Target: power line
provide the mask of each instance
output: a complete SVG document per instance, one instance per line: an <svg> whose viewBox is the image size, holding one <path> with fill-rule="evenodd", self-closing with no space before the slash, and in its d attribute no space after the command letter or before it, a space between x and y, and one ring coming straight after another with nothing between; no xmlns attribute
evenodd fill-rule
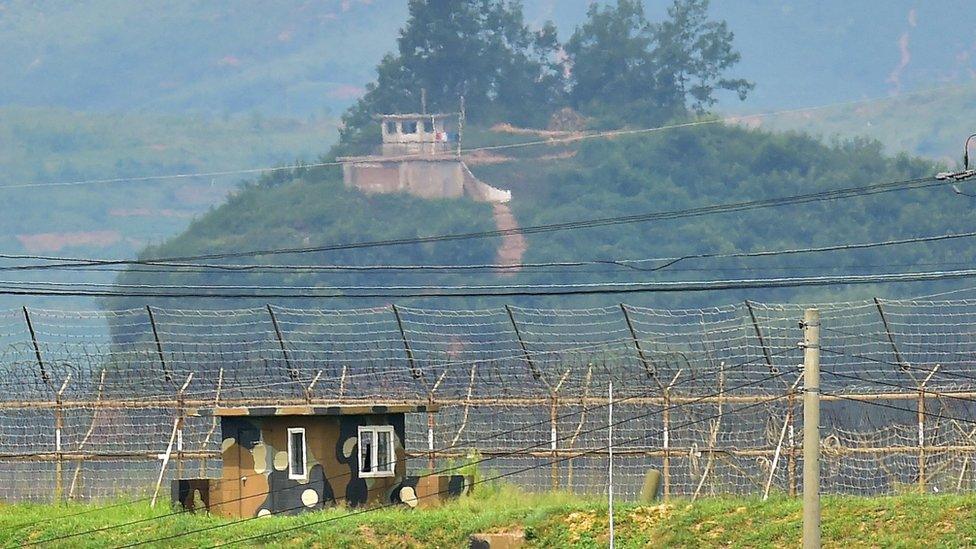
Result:
<svg viewBox="0 0 976 549"><path fill-rule="evenodd" d="M806 265L717 267L688 267L668 268L661 272L670 273L730 273L763 271L800 272L817 272L843 269L854 270L869 270L920 267L963 267L972 265L973 261L937 261L932 262L853 264L842 264L819 266ZM221 276L261 274L293 273L317 273L325 271L317 269L306 270L297 264L293 270L263 269L259 264L256 269L223 271L206 268L181 267L177 268L147 268L143 266L121 267L108 267L86 266L64 270L68 272L103 273L136 273L175 275L217 274ZM625 270L608 268L600 269L577 269L540 268L531 270L531 274L555 274L573 276L604 274L623 274L632 273L630 269ZM451 270L438 271L436 276L467 276L468 272ZM391 272L387 270L377 271L358 271L358 275L370 275Z"/></svg>
<svg viewBox="0 0 976 549"><path fill-rule="evenodd" d="M462 153L503 150L548 145L566 144L597 139L634 135L642 135L677 129L726 123L737 123L744 120L794 114L839 107L866 104L954 89L966 88L966 85L950 85L914 91L896 96L887 96L870 98L752 114L737 115L648 128L625 129L591 132L563 137L558 137L507 144L485 146L462 149ZM28 183L0 186L0 191L33 188L62 188L98 184L132 183L173 180L177 181L194 178L236 175L249 175L259 173L338 166L344 163L339 161L305 163L237 169L179 173L144 176L91 179L55 182ZM403 155L399 158L407 159L426 155L419 153L412 155Z"/></svg>
<svg viewBox="0 0 976 549"><path fill-rule="evenodd" d="M816 280L824 277L764 279L749 279L722 281L629 282L625 281L612 281L564 283L522 284L417 285L345 286L295 285L185 284L125 283L37 281L0 280L0 287L39 286L59 288L82 288L86 289L113 288L142 290L151 289L171 290L258 291L276 291L317 292L325 290L336 292L387 291L406 292L425 292L429 291L448 292L480 292L514 290L538 291L545 290L587 290L597 288L615 289L673 284L710 284L722 282L763 283L779 283L787 281ZM940 272L914 272L859 275L838 275L833 278L845 278L887 276L905 276L935 274ZM976 276L976 269L945 272L966 273L972 271Z"/></svg>
<svg viewBox="0 0 976 549"><path fill-rule="evenodd" d="M162 270L142 272L186 272L181 269L191 269L225 271L307 271L346 272L399 271L453 271L490 270L499 271L528 269L597 266L612 265L643 272L651 272L668 269L680 261L694 259L747 258L853 250L971 238L976 237L976 231L961 233L956 233L857 243L843 243L812 247L734 252L690 254L680 256L634 259L591 259L547 262L519 263L412 265L383 264L377 265L329 264L308 265L296 264L280 265L195 263L158 260L128 260L128 265L138 266L173 267L171 271ZM75 257L14 254L0 254L0 259L24 259L50 261L71 261L79 264L53 266L45 265L20 265L0 267L0 271L42 270L49 269L81 270L87 267L101 267L96 262L104 260ZM637 265L663 261L663 265L651 267L641 267Z"/></svg>
<svg viewBox="0 0 976 549"><path fill-rule="evenodd" d="M349 287L350 293L328 289L324 291L298 290L289 293L275 292L240 293L166 292L131 290L124 291L81 289L38 289L0 286L0 295L83 297L203 298L228 299L292 298L297 299L427 298L438 297L496 297L529 296L604 295L640 293L668 293L829 286L916 282L959 279L976 277L976 269L895 273L859 275L829 275L814 277L798 277L662 282L602 283L563 285L506 285L484 286L430 286L431 290L417 291L389 291L390 287Z"/></svg>
<svg viewBox="0 0 976 549"><path fill-rule="evenodd" d="M500 230L446 234L433 236L380 240L316 246L242 251L137 260L81 259L84 265L148 265L154 262L182 262L272 255L299 254L383 247L400 245L465 240L479 238L500 237L518 234L525 235L655 221L679 219L773 207L801 204L865 196L897 191L928 188L947 184L930 176L921 178L889 182L774 198L721 204L685 209L557 223ZM50 264L42 268L48 268L78 265L78 259L70 263Z"/></svg>

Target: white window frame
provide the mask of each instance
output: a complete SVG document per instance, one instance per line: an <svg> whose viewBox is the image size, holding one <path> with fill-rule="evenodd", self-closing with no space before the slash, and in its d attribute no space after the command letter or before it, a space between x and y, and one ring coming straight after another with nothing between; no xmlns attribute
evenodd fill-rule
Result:
<svg viewBox="0 0 976 549"><path fill-rule="evenodd" d="M370 450L371 468L371 472L363 472L363 456L361 448L357 448L358 460L358 476L361 478L371 478L394 477L397 463L395 445L396 438L393 426L387 425L366 425L364 426L359 426L357 442L362 440L362 434L365 432L373 433L374 443ZM385 461L380 461L377 455L379 444L375 442L379 439L376 434L381 432L389 434L389 455L385 457ZM377 471L377 466L387 461L391 465L389 471Z"/></svg>
<svg viewBox="0 0 976 549"><path fill-rule="evenodd" d="M306 431L304 427L293 427L287 429L288 475L289 480L306 480L308 471L307 462L307 444ZM293 458L295 455L295 448L293 448L293 434L300 433L302 438L302 446L301 450L302 462L302 470L300 474L296 474L292 468L294 462Z"/></svg>

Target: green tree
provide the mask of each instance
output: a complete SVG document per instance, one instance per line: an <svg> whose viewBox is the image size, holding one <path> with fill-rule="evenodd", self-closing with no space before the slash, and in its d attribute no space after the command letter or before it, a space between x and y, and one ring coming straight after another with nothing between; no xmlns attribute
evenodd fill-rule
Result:
<svg viewBox="0 0 976 549"><path fill-rule="evenodd" d="M708 20L708 0L676 0L668 10L668 19L658 24L649 23L640 0L618 0L615 6L591 5L585 23L575 31L565 48L572 66L570 99L576 108L600 116L611 116L613 124L631 119L654 124L691 111L702 112L714 103L716 90L732 90L743 100L754 85L745 80L725 78L725 73L739 61L740 57L733 47L733 36L724 21L719 22Z"/></svg>
<svg viewBox="0 0 976 549"><path fill-rule="evenodd" d="M734 91L742 101L753 88L754 84L744 79L725 78L725 73L741 60L741 56L733 47L734 34L730 31L725 21L709 21L708 12L709 0L676 0L668 10L669 19L654 26L655 43L656 79L659 89L672 93L675 99L690 100L690 107L699 113L714 104L716 90Z"/></svg>
<svg viewBox="0 0 976 549"><path fill-rule="evenodd" d="M469 116L475 121L486 122L506 120L522 124L539 124L561 98L563 87L562 66L557 58L559 46L554 25L547 23L541 30L533 31L525 24L521 3L501 0L410 0L409 17L398 38L398 51L385 56L377 68L377 81L367 86L367 93L344 116L343 142L356 142L369 131L371 116L379 112L417 111L421 104L421 89L426 90L428 109L449 111L457 108L459 97L464 95Z"/></svg>

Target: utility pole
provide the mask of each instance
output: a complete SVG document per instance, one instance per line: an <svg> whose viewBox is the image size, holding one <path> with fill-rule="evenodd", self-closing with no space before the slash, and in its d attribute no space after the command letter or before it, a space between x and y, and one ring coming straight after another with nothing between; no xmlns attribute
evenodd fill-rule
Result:
<svg viewBox="0 0 976 549"><path fill-rule="evenodd" d="M821 537L820 515L819 480L820 473L819 466L820 440L819 431L820 409L820 313L817 308L805 309L803 324L804 374L803 412L804 416L803 451L803 529L802 548L807 549L819 549Z"/></svg>

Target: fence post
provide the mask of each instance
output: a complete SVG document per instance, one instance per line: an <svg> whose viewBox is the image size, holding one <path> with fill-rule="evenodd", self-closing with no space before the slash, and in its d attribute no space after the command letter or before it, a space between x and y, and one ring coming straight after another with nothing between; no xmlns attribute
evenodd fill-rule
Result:
<svg viewBox="0 0 976 549"><path fill-rule="evenodd" d="M435 438L434 434L435 426L435 419L433 411L434 399L433 393L429 391L428 396L427 423L428 461L428 468L430 473L435 472L435 451L434 444Z"/></svg>
<svg viewBox="0 0 976 549"><path fill-rule="evenodd" d="M216 409L219 405L223 382L224 374L224 369L222 366L219 370L213 405ZM210 441L218 426L218 418L216 414L212 416L211 426L206 436L202 445L202 449L207 449L209 445ZM208 460L204 456L200 463L200 478L206 478Z"/></svg>
<svg viewBox="0 0 976 549"><path fill-rule="evenodd" d="M669 501L670 495L670 411L671 402L670 397L671 385L663 389L663 397L664 407L662 411L662 422L663 426L662 433L663 451L662 468L664 499L665 502Z"/></svg>
<svg viewBox="0 0 976 549"><path fill-rule="evenodd" d="M756 316L751 302L746 299L745 304L758 340L762 349L767 366L771 371L775 368L773 363L771 351L767 345Z"/></svg>
<svg viewBox="0 0 976 549"><path fill-rule="evenodd" d="M23 313L32 343L35 354L36 360L40 370L42 380L45 382L49 382L50 378L45 368L35 331L27 307L23 305Z"/></svg>
<svg viewBox="0 0 976 549"><path fill-rule="evenodd" d="M184 427L185 417L185 404L184 393L186 389L193 377L193 373L190 373L185 382L177 394L177 420L176 443L176 478L180 480L183 476Z"/></svg>
<svg viewBox="0 0 976 549"><path fill-rule="evenodd" d="M419 379L422 375L420 371L416 366L414 356L405 332L399 310L395 304L390 304L401 336L411 373L414 379Z"/></svg>
<svg viewBox="0 0 976 549"><path fill-rule="evenodd" d="M588 401L590 385L592 378L593 367L592 363L588 363L587 368L587 372L584 380L583 391L580 400L580 411L578 423L573 435L569 440L566 448L571 451L575 446L577 440L582 430L586 417L586 409ZM569 457L567 465L567 489L573 492L574 488L573 478L574 474L574 457Z"/></svg>
<svg viewBox="0 0 976 549"><path fill-rule="evenodd" d="M937 364L924 380L919 383L918 390L917 420L918 426L918 484L919 492L923 494L926 492L926 462L925 439L925 419L926 413L925 408L926 392L925 388L928 382L941 366Z"/></svg>
<svg viewBox="0 0 976 549"><path fill-rule="evenodd" d="M88 429L82 439L77 448L78 458L69 488L68 499L75 500L76 487L80 476L81 468L84 462L84 458L81 454L83 449L94 432L105 385L106 369L101 369L100 379L95 400L93 406L92 419Z"/></svg>
<svg viewBox="0 0 976 549"><path fill-rule="evenodd" d="M542 377L542 373L536 366L522 337L521 332L515 320L513 311L509 305L505 305L505 309L509 318L518 342L522 351L527 364L534 378L541 381L546 387L549 393L552 394L552 389L548 382Z"/></svg>
<svg viewBox="0 0 976 549"><path fill-rule="evenodd" d="M64 492L63 483L63 471L64 465L63 460L62 441L63 419L63 394L71 378L69 373L55 396L55 408L54 412L55 428L55 500L60 503L63 499Z"/></svg>
<svg viewBox="0 0 976 549"><path fill-rule="evenodd" d="M178 469L177 478L179 478L182 468L180 461L182 450L182 425L184 412L182 408L183 399L182 394L185 390L195 375L191 372L183 385L178 391L177 402L179 408L174 419L172 432L165 452L158 456L161 461L160 471L156 482L155 487L150 503L150 507L154 509L167 467L173 452L175 442L177 446L177 451Z"/></svg>
<svg viewBox="0 0 976 549"><path fill-rule="evenodd" d="M875 305L880 317L887 338L892 348L895 359L902 370L908 370L908 363L903 358L893 337L887 317L883 307L882 302L879 298L875 297L874 300Z"/></svg>
<svg viewBox="0 0 976 549"><path fill-rule="evenodd" d="M721 427L723 416L723 399L725 392L725 362L721 360L718 376L717 417L712 422L708 444L708 456L705 468L692 497L692 503L697 499L713 467L718 434ZM775 470L775 459L773 468Z"/></svg>
<svg viewBox="0 0 976 549"><path fill-rule="evenodd" d="M656 374L656 367L653 362L647 358L643 350L635 329L631 320L625 304L620 302L620 308L627 326L633 343L638 354L640 360L648 376L654 377Z"/></svg>
<svg viewBox="0 0 976 549"><path fill-rule="evenodd" d="M796 416L795 411L796 403L795 392L791 391L788 396L789 419L788 434L788 446L789 450L788 459L788 494L791 498L796 496L797 475L797 471L795 433L795 422Z"/></svg>
<svg viewBox="0 0 976 549"><path fill-rule="evenodd" d="M277 341L281 350L289 376L293 380L298 380L298 371L292 365L283 337L282 333L272 306L267 303L266 308L270 317Z"/></svg>
<svg viewBox="0 0 976 549"><path fill-rule="evenodd" d="M167 382L172 380L172 376L167 367L160 339L154 317L154 313L149 305L146 305L146 310L149 318L157 352L164 374L164 378Z"/></svg>
<svg viewBox="0 0 976 549"><path fill-rule="evenodd" d="M313 393L315 386L320 378L323 372L322 370L318 370L316 374L313 378L309 385L303 389L305 399L307 404L311 404L313 399Z"/></svg>
<svg viewBox="0 0 976 549"><path fill-rule="evenodd" d="M804 393L803 496L803 537L802 544L804 549L814 549L820 547L821 532L820 528L819 467L820 441L819 431L820 413L820 316L818 308L805 309L803 324L804 338L803 342L804 352Z"/></svg>
<svg viewBox="0 0 976 549"><path fill-rule="evenodd" d="M684 369L679 369L666 387L661 387L663 398L664 406L662 410L663 438L663 469L662 473L664 488L664 501L667 502L670 497L671 476L670 467L670 420L671 398L671 390L674 385L682 373Z"/></svg>
<svg viewBox="0 0 976 549"><path fill-rule="evenodd" d="M550 400L550 440L552 464L551 465L551 491L558 490L560 484L559 479L557 447L558 398L554 392Z"/></svg>
<svg viewBox="0 0 976 549"><path fill-rule="evenodd" d="M926 480L925 441L924 431L925 405L925 394L923 386L920 385L918 391L917 417L918 429L918 489L921 494L926 493Z"/></svg>

